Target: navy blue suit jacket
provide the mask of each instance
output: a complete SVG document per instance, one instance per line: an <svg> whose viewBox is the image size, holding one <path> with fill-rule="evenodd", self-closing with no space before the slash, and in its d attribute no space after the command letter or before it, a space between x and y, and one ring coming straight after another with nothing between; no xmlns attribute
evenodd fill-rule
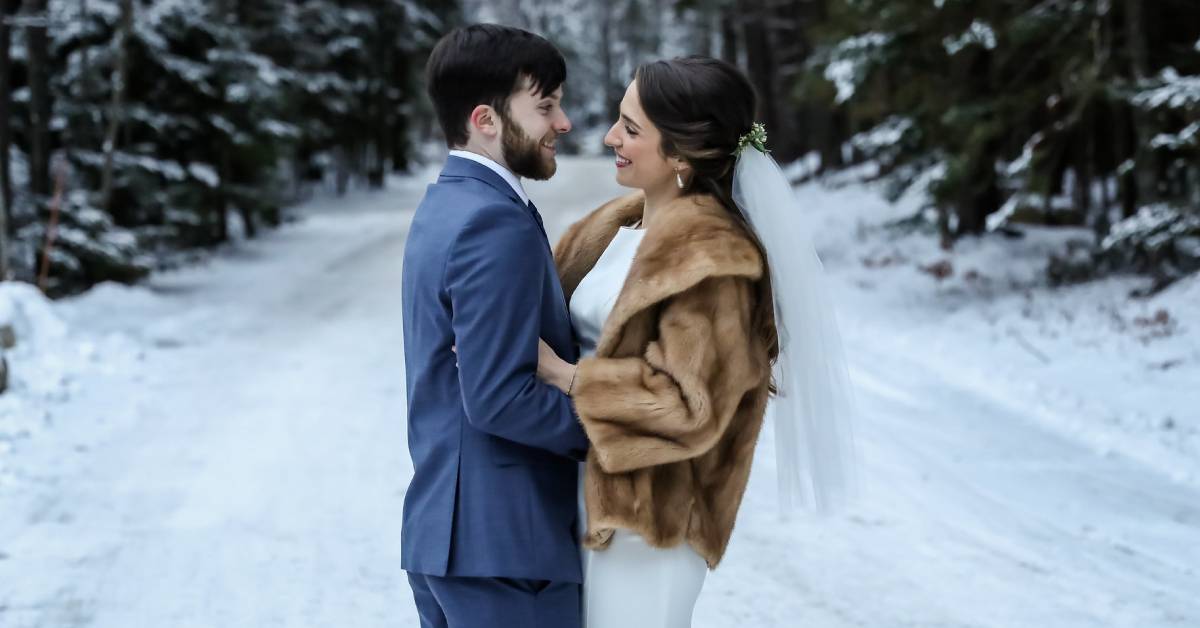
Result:
<svg viewBox="0 0 1200 628"><path fill-rule="evenodd" d="M538 339L545 339L562 358L575 361L577 354L566 303L540 216L499 175L477 162L451 156L417 209L405 247L402 279L404 348L408 402L408 442L415 473L405 497L402 536L402 567L409 571L437 576L503 577L582 582L576 525L578 461L586 455L587 441L567 395L536 378Z"/></svg>

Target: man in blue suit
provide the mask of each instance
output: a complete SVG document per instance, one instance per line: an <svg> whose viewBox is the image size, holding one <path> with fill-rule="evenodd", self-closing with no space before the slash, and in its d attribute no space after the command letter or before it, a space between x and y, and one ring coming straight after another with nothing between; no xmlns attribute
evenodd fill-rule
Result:
<svg viewBox="0 0 1200 628"><path fill-rule="evenodd" d="M408 572L423 628L539 627L572 628L580 626L581 569L576 527L578 463L586 455L587 441L567 396L536 377L539 337L571 362L577 358L568 311L541 218L523 190L519 178L548 179L555 171L555 140L571 126L560 106L566 71L563 56L545 39L519 29L477 24L450 33L437 44L427 64L428 89L451 152L438 181L429 187L414 217L406 245L403 270L403 316L410 450L415 472L404 501L402 567Z"/></svg>

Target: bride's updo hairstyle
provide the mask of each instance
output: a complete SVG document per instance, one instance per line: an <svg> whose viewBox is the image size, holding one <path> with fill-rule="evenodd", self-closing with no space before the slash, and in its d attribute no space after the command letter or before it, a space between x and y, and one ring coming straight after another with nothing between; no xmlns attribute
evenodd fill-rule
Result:
<svg viewBox="0 0 1200 628"><path fill-rule="evenodd" d="M758 99L750 82L738 68L726 62L709 57L691 56L647 63L637 69L634 76L642 109L661 134L661 152L668 157L679 157L691 165L691 176L685 180L685 193L707 193L715 196L732 211L739 214L731 199L735 155L739 137L751 131Z"/></svg>
<svg viewBox="0 0 1200 628"><path fill-rule="evenodd" d="M738 139L751 131L757 106L757 97L752 85L743 73L732 64L710 57L690 56L651 62L638 67L634 76L642 109L661 135L661 151L665 157L679 157L691 167L690 177L685 179L684 194L710 194L718 199L758 248L764 262L764 277L759 283L759 299L755 314L755 326L765 340L773 363L778 350L769 273L765 249L731 197Z"/></svg>

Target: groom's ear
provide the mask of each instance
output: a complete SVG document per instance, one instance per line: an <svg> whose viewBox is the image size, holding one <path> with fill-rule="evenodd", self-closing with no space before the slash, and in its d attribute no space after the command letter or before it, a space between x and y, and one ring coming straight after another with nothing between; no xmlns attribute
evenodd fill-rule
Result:
<svg viewBox="0 0 1200 628"><path fill-rule="evenodd" d="M488 105L478 105L472 110L468 120L470 128L469 131L477 131L490 139L500 135L499 117L494 109Z"/></svg>

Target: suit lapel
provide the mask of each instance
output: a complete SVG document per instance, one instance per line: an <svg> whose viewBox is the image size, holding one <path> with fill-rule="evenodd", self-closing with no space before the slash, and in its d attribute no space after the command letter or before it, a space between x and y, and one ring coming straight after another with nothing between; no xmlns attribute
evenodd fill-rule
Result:
<svg viewBox="0 0 1200 628"><path fill-rule="evenodd" d="M531 200L527 205L507 181L491 169L477 162L451 155L448 159L441 174L441 178L465 178L474 179L484 183L506 196L525 209L538 225L544 237L548 239L543 222L536 208Z"/></svg>
<svg viewBox="0 0 1200 628"><path fill-rule="evenodd" d="M484 183L503 194L524 210L538 226L546 243L545 248L545 254L553 269L553 255L543 221L532 201L527 205L507 181L488 167L474 161L451 155L447 160L439 179L467 178L477 180ZM564 311L567 307L567 301L560 287L557 291L561 296L560 301Z"/></svg>
<svg viewBox="0 0 1200 628"><path fill-rule="evenodd" d="M538 225L547 241L547 250L549 250L549 243L548 236L545 230L543 221L535 205L531 200L528 206L527 205L528 210Z"/></svg>

